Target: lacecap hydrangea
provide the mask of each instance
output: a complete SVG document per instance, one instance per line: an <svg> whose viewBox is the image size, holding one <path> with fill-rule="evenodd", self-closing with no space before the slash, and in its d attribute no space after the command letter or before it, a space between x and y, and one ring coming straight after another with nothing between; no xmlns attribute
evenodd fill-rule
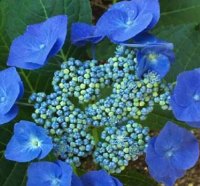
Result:
<svg viewBox="0 0 200 186"><path fill-rule="evenodd" d="M5 157L9 160L20 162L27 162L37 159L43 159L51 152L58 159L55 163L46 161L31 163L27 171L28 175L27 185L32 186L36 184L40 186L50 185L69 186L122 186L121 182L109 173L121 173L131 161L135 161L138 157L146 153L146 160L151 176L156 180L170 186L174 184L177 179L183 176L186 170L194 166L199 156L199 143L192 133L172 123L168 122L156 137L150 137L150 129L142 124L149 114L153 112L155 105L164 110L172 110L176 118L198 128L199 120L198 116L199 106L199 69L179 75L175 89L172 83L167 83L164 79L174 62L175 57L172 44L146 33L155 26L160 17L160 8L158 0L132 0L130 1L122 1L111 6L100 18L95 25L78 22L73 24L71 30L71 43L82 48L89 42L93 47L106 37L117 45L114 53L103 63L97 60L93 54L93 59L81 60L70 57L62 62L59 69L54 73L51 84L52 92L33 92L28 101L35 106L32 115L34 122L22 120L14 125L14 133L7 145L5 153ZM7 64L12 67L0 72L0 124L6 123L15 118L18 112L16 104L23 94L23 84L15 68L16 67L24 69L33 70L41 68L48 63L49 59L55 56L63 47L67 33L67 15L58 15L37 24L27 26L26 31L12 42ZM104 170L91 171L79 177L71 169L81 166L82 161L86 161L93 156L93 162L99 165ZM195 85L191 87L192 80ZM186 91L183 89L186 84Z"/></svg>

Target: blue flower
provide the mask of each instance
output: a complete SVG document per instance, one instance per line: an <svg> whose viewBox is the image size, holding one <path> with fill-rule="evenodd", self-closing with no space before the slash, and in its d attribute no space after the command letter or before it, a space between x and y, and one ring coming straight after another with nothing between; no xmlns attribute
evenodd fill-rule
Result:
<svg viewBox="0 0 200 186"><path fill-rule="evenodd" d="M157 22L158 22L160 15L160 9L158 0L146 1L148 0L133 0L131 1L123 1L115 4L98 20L97 25L97 33L107 36L110 39L115 42L123 42L132 38L144 31L148 30L154 27Z"/></svg>
<svg viewBox="0 0 200 186"><path fill-rule="evenodd" d="M36 186L34 185L41 186L80 186L78 182L74 182L74 183L78 183L77 185L73 185L72 182L72 178L76 179L76 176L73 176L72 169L69 164L66 163L61 161L56 161L55 163L53 162L41 162L33 163L29 166L28 171L28 179L27 186Z"/></svg>
<svg viewBox="0 0 200 186"><path fill-rule="evenodd" d="M157 137L153 137L150 141L147 148L146 157L146 162L148 165L151 176L159 182L163 182L167 186L172 186L178 178L182 177L187 169L189 169L194 166L197 161L199 157L199 146L198 141L193 134L185 129L178 126L170 122L168 122Z"/></svg>
<svg viewBox="0 0 200 186"><path fill-rule="evenodd" d="M15 68L13 67L0 71L0 125L1 125L10 121L16 117L18 113L18 108L16 104L16 101L20 99L22 96L24 91L23 84Z"/></svg>
<svg viewBox="0 0 200 186"><path fill-rule="evenodd" d="M191 126L200 128L200 68L191 71L187 71L182 73L178 75L176 85L171 96L171 101L170 101L173 112L175 116L178 120L186 122Z"/></svg>
<svg viewBox="0 0 200 186"><path fill-rule="evenodd" d="M150 71L152 71L156 73L162 78L167 74L170 69L171 65L174 61L175 57L173 50L174 47L172 43L169 43L165 41L161 40L154 36L150 34L146 33L142 33L135 37L134 36L135 43L123 43L122 45L130 47L134 47L138 48L136 58L137 56L137 74L139 78L142 78L142 76Z"/></svg>
<svg viewBox="0 0 200 186"><path fill-rule="evenodd" d="M44 22L41 23L28 26L25 33L14 40L11 46L8 61L7 63L8 65L30 70L37 69L45 65L48 59L58 53L59 51L62 47L64 43L67 31L67 16L61 15L50 18Z"/></svg>
<svg viewBox="0 0 200 186"><path fill-rule="evenodd" d="M171 65L174 61L175 57L173 50L165 45L161 45L159 46L148 46L144 48L138 50L137 55L137 74L140 79L145 73L152 72L154 72L158 74L160 78L164 78L170 69Z"/></svg>
<svg viewBox="0 0 200 186"><path fill-rule="evenodd" d="M79 46L83 46L87 44L88 42L94 44L95 44L99 42L103 39L103 36L96 34L96 26L91 25L84 23L76 23L72 24L71 34L71 38L72 44Z"/></svg>
<svg viewBox="0 0 200 186"><path fill-rule="evenodd" d="M91 171L87 173L82 176L81 175L81 179L82 181L84 186L123 186L121 182L117 179L109 175L106 171L102 170L98 170L100 171Z"/></svg>
<svg viewBox="0 0 200 186"><path fill-rule="evenodd" d="M32 160L36 158L41 159L48 155L48 154L51 150L53 147L53 145L50 137L48 137L44 129L31 122L27 121L21 121L15 125L14 130L14 134L8 144L6 148L5 155L6 159L15 161L20 162L27 162Z"/></svg>

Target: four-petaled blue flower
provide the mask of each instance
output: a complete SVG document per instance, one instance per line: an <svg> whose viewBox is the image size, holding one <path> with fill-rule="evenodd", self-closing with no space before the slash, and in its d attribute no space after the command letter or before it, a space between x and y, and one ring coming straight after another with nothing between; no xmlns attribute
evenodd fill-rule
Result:
<svg viewBox="0 0 200 186"><path fill-rule="evenodd" d="M16 104L16 101L20 99L22 96L24 91L23 84L15 68L13 67L0 71L0 125L1 125L10 121L16 117L18 113L18 108Z"/></svg>
<svg viewBox="0 0 200 186"><path fill-rule="evenodd" d="M185 129L178 126L170 122L168 122L157 137L153 137L149 142L146 153L146 162L148 165L151 176L159 182L163 183L167 186L172 186L178 178L182 177L187 169L189 169L194 166L197 161L199 157L199 146L198 141L193 134Z"/></svg>
<svg viewBox="0 0 200 186"><path fill-rule="evenodd" d="M66 163L61 161L56 161L55 163L53 162L41 162L33 163L29 166L28 171L28 177L27 186L36 186L34 185L41 186L72 186L71 181L72 183L72 169L69 164ZM78 185L72 185L75 186L80 186Z"/></svg>
<svg viewBox="0 0 200 186"><path fill-rule="evenodd" d="M11 139L7 145L6 149L5 154L6 159L15 161L20 162L27 162L32 160L36 158L41 159L48 155L51 150L53 147L52 141L50 137L48 137L48 136L43 128L38 126L34 123L27 121L21 121L15 125L14 128L14 134Z"/></svg>
<svg viewBox="0 0 200 186"><path fill-rule="evenodd" d="M114 4L98 21L96 27L97 25L97 33L106 36L114 42L118 43L123 42L132 38L144 31L148 30L154 27L157 22L158 22L160 15L160 9L158 0L134 0L130 1L124 1Z"/></svg>
<svg viewBox="0 0 200 186"><path fill-rule="evenodd" d="M71 38L72 44L79 46L83 46L89 43L95 44L99 42L103 39L103 36L96 33L96 26L87 24L85 23L74 23L73 25L72 23L71 34Z"/></svg>
<svg viewBox="0 0 200 186"><path fill-rule="evenodd" d="M164 78L170 69L171 65L174 61L175 58L173 50L165 45L161 45L159 46L148 46L138 50L137 55L137 74L140 79L145 73L152 72L154 72L159 75L160 78Z"/></svg>
<svg viewBox="0 0 200 186"><path fill-rule="evenodd" d="M84 186L123 186L121 182L116 178L111 176L105 171L104 170L100 170L98 171L91 171L82 176L81 175L81 179L82 181Z"/></svg>
<svg viewBox="0 0 200 186"><path fill-rule="evenodd" d="M57 16L50 18L44 22L41 23L28 26L25 33L14 40L11 46L8 61L7 63L8 65L30 70L37 69L41 67L46 64L48 59L58 53L59 51L62 47L64 43L67 31L67 16L63 15L59 15L61 16Z"/></svg>
<svg viewBox="0 0 200 186"><path fill-rule="evenodd" d="M200 68L191 71L187 71L182 73L178 75L177 80L177 82L172 94L170 103L174 114L177 119L181 121L187 122L190 126L200 128Z"/></svg>

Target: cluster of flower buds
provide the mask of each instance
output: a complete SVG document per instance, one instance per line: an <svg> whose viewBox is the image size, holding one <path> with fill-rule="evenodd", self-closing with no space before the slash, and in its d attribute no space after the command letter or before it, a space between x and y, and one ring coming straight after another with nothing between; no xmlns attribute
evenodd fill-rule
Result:
<svg viewBox="0 0 200 186"><path fill-rule="evenodd" d="M101 135L101 140L98 144L96 149L94 153L94 158L95 162L101 166L104 169L110 172L111 173L120 173L128 164L130 160L134 160L133 161L137 159L139 155L143 154L144 151L147 143L150 138L148 134L150 130L146 127L144 128L139 124L131 120L124 125L117 124L116 126L112 126L108 127L105 128Z"/></svg>
<svg viewBox="0 0 200 186"><path fill-rule="evenodd" d="M47 133L52 137L54 145L54 152L59 158L77 166L81 164L80 159L89 155L94 151L95 142L93 137L90 132L91 126L96 127L102 126L106 127L102 135L102 141L98 143L97 148L94 153L95 161L99 163L103 168L112 172L121 172L131 159L133 160L143 153L148 139L147 129L142 129L140 125L131 121L119 128L118 123L126 122L130 119L137 119L144 120L153 109L154 105L157 103L161 105L163 109L169 109L168 102L170 86L162 82L161 78L156 73L152 72L145 73L141 79L137 75L137 61L134 50L119 45L116 49L114 57L108 59L107 63L103 64L99 64L96 60L89 60L84 62L71 58L66 62L61 65L61 70L55 72L52 83L54 92L48 95L44 93L33 93L29 101L34 104L35 110L32 116L36 123L46 129ZM119 134L125 137L121 142L116 145L113 144L115 139L117 142ZM111 134L111 137L106 135Z"/></svg>

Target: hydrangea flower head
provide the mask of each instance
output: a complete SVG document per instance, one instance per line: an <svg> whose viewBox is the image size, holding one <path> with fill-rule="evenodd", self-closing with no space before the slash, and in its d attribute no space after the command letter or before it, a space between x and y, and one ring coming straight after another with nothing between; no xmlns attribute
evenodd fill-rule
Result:
<svg viewBox="0 0 200 186"><path fill-rule="evenodd" d="M51 138L46 135L45 129L42 128L31 122L22 120L14 126L14 134L11 139L7 145L6 149L5 154L6 159L15 161L20 162L27 162L32 160L36 158L41 159L48 155L48 153L52 150L53 146Z"/></svg>
<svg viewBox="0 0 200 186"><path fill-rule="evenodd" d="M84 23L75 23L73 24L72 25L71 36L72 44L79 46L83 46L86 45L87 42L95 44L102 40L103 38L104 37L96 33L96 26L91 25Z"/></svg>
<svg viewBox="0 0 200 186"><path fill-rule="evenodd" d="M197 161L199 157L199 147L198 140L194 136L194 135L185 129L178 126L170 122L168 122L157 137L153 137L150 141L147 148L146 157L146 162L148 165L151 176L159 182L163 182L167 186L172 186L178 178L182 177L187 169L189 169L194 166Z"/></svg>
<svg viewBox="0 0 200 186"><path fill-rule="evenodd" d="M158 22L160 15L160 9L159 5L158 0L152 0L154 1L146 0L135 0L137 1L131 0L133 1L124 1L117 3L110 8L98 21L97 24L97 31L98 33L106 36L113 41L118 43L119 42L123 42L132 38L144 31L150 29Z"/></svg>
<svg viewBox="0 0 200 186"><path fill-rule="evenodd" d="M59 51L62 47L64 43L67 32L67 16L63 15L59 15L48 19L45 21L41 23L28 26L24 34L16 38L13 42L10 49L10 52L7 64L10 66L13 66L25 69L34 70L32 69L37 69L45 65L48 59L58 53Z"/></svg>
<svg viewBox="0 0 200 186"><path fill-rule="evenodd" d="M98 170L100 171L91 171L83 175L81 178L82 181L84 186L123 186L121 182L117 179L109 175L106 171L102 170Z"/></svg>
<svg viewBox="0 0 200 186"><path fill-rule="evenodd" d="M28 179L27 186L36 186L34 185L41 186L71 186L72 176L72 168L67 163L60 161L56 161L58 162L41 162L33 163L29 166L28 171Z"/></svg>
<svg viewBox="0 0 200 186"><path fill-rule="evenodd" d="M180 74L177 78L177 83L174 89L173 93L171 97L171 106L174 114L177 119L186 122L191 126L200 128L200 68L191 71L187 71Z"/></svg>
<svg viewBox="0 0 200 186"><path fill-rule="evenodd" d="M23 84L15 68L13 67L12 67L1 71L0 72L0 125L1 125L10 121L16 117L18 113L18 108L16 104L16 101L20 99L22 96L24 91L23 86Z"/></svg>
<svg viewBox="0 0 200 186"><path fill-rule="evenodd" d="M148 46L144 48L138 50L137 55L137 64L138 62L137 69L137 74L140 79L145 73L150 72L148 71L154 72L159 75L160 78L164 78L170 69L171 65L174 61L175 55L174 57L174 53L172 49L165 46L166 45L161 45L159 46Z"/></svg>

